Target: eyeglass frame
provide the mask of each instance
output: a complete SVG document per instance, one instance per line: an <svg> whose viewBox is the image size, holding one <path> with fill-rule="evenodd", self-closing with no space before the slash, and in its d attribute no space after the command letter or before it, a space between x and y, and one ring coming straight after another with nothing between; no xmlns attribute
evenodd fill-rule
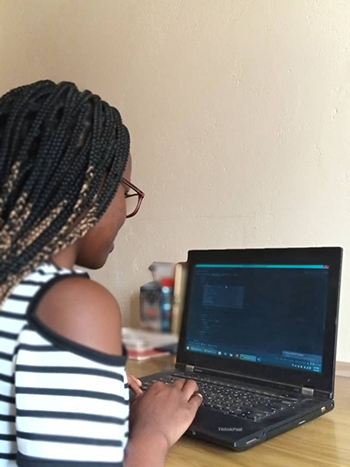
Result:
<svg viewBox="0 0 350 467"><path fill-rule="evenodd" d="M145 193L136 186L126 179L122 177L122 183L129 188L135 191L135 193L129 194L130 193L125 193L125 199L132 198L130 197L138 196L138 201L136 206L133 212L127 215L126 214L126 218L130 218L135 216L138 212L141 206L143 200L145 196Z"/></svg>

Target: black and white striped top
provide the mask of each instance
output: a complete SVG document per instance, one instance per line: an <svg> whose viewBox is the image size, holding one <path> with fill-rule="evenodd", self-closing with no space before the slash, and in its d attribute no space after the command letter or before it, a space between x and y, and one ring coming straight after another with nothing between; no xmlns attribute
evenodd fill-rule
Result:
<svg viewBox="0 0 350 467"><path fill-rule="evenodd" d="M129 395L125 367L126 359L125 355L119 357L107 355L72 342L60 336L41 323L34 313L37 303L50 286L68 275L86 273L56 267L45 263L18 285L0 309L0 466L46 467L81 466L122 466L126 444L128 439Z"/></svg>

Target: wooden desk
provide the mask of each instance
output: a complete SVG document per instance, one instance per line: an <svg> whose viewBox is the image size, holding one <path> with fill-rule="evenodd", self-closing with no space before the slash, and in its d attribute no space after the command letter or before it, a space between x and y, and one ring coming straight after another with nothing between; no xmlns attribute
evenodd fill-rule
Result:
<svg viewBox="0 0 350 467"><path fill-rule="evenodd" d="M213 467L230 467L234 466L247 467L329 467L350 467L350 378L336 376L335 394L336 408L328 414L244 452L238 453L194 439L184 437L169 451L166 467ZM174 366L174 357L166 356L143 362L128 361L127 369L137 377L141 377L149 374L168 369Z"/></svg>

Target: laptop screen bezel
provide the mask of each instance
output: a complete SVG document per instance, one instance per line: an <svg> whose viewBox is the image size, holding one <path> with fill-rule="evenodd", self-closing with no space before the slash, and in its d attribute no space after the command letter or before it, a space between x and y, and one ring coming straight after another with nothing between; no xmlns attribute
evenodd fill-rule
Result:
<svg viewBox="0 0 350 467"><path fill-rule="evenodd" d="M336 351L336 336L339 302L342 255L342 247L316 247L314 248L292 248L225 250L193 250L188 252L188 272L181 331L177 359L177 363L193 365L195 367L214 371L219 373L236 375L288 385L311 388L333 394L334 384L334 374ZM323 350L323 364L321 373L309 371L262 364L238 359L215 356L199 352L186 350L188 313L195 266L199 264L299 264L308 265L323 264L329 266L328 299L325 321L325 332Z"/></svg>

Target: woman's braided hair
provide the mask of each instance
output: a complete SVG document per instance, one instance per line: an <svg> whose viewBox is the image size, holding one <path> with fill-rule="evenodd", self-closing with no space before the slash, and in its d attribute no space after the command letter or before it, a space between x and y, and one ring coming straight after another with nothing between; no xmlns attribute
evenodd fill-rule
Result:
<svg viewBox="0 0 350 467"><path fill-rule="evenodd" d="M56 84L50 81L40 81L32 84L14 89L0 98L0 303L6 298L17 284L43 262L48 260L55 254L86 234L103 215L116 193L127 164L130 143L128 130L123 124L118 111L89 91L80 92L73 83L63 82Z"/></svg>

